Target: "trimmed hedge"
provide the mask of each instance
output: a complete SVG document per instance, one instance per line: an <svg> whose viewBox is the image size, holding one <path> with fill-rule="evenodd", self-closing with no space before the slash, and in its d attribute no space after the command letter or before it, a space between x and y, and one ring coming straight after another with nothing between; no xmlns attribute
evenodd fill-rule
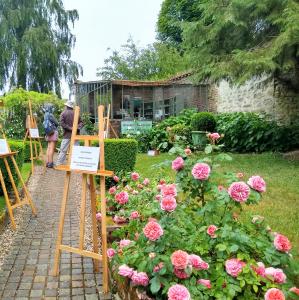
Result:
<svg viewBox="0 0 299 300"><path fill-rule="evenodd" d="M30 141L28 140L26 140L24 144L23 155L24 158L24 162L30 162ZM39 152L39 147L38 142L34 141L33 142L33 148L35 143L36 144L38 148L37 148ZM16 140L18 142L22 142L22 143L24 142L20 140ZM34 151L34 148L33 149Z"/></svg>
<svg viewBox="0 0 299 300"><path fill-rule="evenodd" d="M19 169L21 169L24 162L24 147L23 142L17 141L8 140L9 145L12 151L17 151L19 152L15 156L16 161L19 167ZM3 159L1 159L0 162L0 167L3 174L6 185L8 191L9 193L12 189L11 183L7 173L5 165ZM19 180L14 167L11 159L7 158L9 164L16 184L18 184ZM1 185L0 186L0 194L3 195L3 193Z"/></svg>

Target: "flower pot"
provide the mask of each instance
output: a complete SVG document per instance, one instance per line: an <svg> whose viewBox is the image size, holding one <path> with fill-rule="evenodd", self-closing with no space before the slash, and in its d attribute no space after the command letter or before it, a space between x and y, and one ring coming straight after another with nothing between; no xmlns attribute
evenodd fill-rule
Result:
<svg viewBox="0 0 299 300"><path fill-rule="evenodd" d="M204 149L208 141L207 136L206 137L207 132L203 131L192 131L192 137L193 145L196 146L201 149Z"/></svg>

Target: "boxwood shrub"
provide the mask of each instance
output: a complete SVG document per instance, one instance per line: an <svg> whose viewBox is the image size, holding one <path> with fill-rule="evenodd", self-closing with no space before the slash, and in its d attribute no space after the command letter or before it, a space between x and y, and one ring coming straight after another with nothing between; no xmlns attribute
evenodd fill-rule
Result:
<svg viewBox="0 0 299 300"><path fill-rule="evenodd" d="M28 140L27 139L24 143L24 147L23 152L24 162L29 162L30 160L30 141ZM39 147L38 142L34 141L33 142L33 148L35 143L36 144L38 148L37 148L39 152ZM17 142L22 142L23 144L23 141L19 140L17 140ZM43 147L44 149L45 152L45 147ZM34 148L33 149L34 151Z"/></svg>
<svg viewBox="0 0 299 300"><path fill-rule="evenodd" d="M19 141L17 141L9 140L8 142L12 151L17 151L19 152L15 156L16 161L19 167L19 169L21 169L24 161L24 147L23 142ZM0 167L3 174L6 185L8 192L10 192L12 188L11 184L3 159L0 159ZM16 184L18 184L19 180L14 167L11 159L8 157L7 159L11 169ZM0 194L3 195L3 193L1 185L0 186Z"/></svg>

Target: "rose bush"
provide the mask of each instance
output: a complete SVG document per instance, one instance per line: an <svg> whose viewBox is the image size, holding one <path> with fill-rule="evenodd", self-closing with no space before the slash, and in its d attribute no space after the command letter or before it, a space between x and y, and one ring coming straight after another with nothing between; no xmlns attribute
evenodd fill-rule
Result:
<svg viewBox="0 0 299 300"><path fill-rule="evenodd" d="M222 160L231 160L228 155L215 152L220 148L214 144L207 147L206 152L210 155L199 161L193 153L185 157L183 162L178 158L173 165L176 172L176 183L161 179L157 182L152 182L145 187L142 183L143 179L139 177L128 183L130 176L116 186L117 194L124 192L128 193L128 201L121 207L114 195L107 194L108 199L129 221L128 225L119 229L115 234L123 240L114 242L109 250L110 265L113 276L120 280L128 280L131 285L140 289L153 299L219 299L223 300L236 299L297 299L297 291L295 280L299 270L291 253L291 243L283 234L271 232L261 216L255 216L245 221L245 216L241 218L243 206L259 203L262 199L262 194L266 189L266 183L261 176L255 175L248 178L243 174L241 178L236 174L222 174L216 171ZM138 183L143 186L138 189Z"/></svg>

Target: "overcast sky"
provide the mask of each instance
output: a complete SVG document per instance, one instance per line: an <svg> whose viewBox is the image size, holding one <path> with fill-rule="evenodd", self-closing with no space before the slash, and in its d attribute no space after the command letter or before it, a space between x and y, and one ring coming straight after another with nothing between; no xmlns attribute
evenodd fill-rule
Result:
<svg viewBox="0 0 299 300"><path fill-rule="evenodd" d="M79 13L79 19L76 23L73 31L76 36L76 45L72 53L72 59L81 64L84 72L83 77L78 79L86 81L93 80L97 80L96 73L96 68L103 65L103 61L108 55L107 48L118 49L126 42L130 35L141 47L154 42L156 35L156 24L159 11L163 0L64 0L65 9L77 9ZM64 88L63 95L67 99L69 91L65 84Z"/></svg>

